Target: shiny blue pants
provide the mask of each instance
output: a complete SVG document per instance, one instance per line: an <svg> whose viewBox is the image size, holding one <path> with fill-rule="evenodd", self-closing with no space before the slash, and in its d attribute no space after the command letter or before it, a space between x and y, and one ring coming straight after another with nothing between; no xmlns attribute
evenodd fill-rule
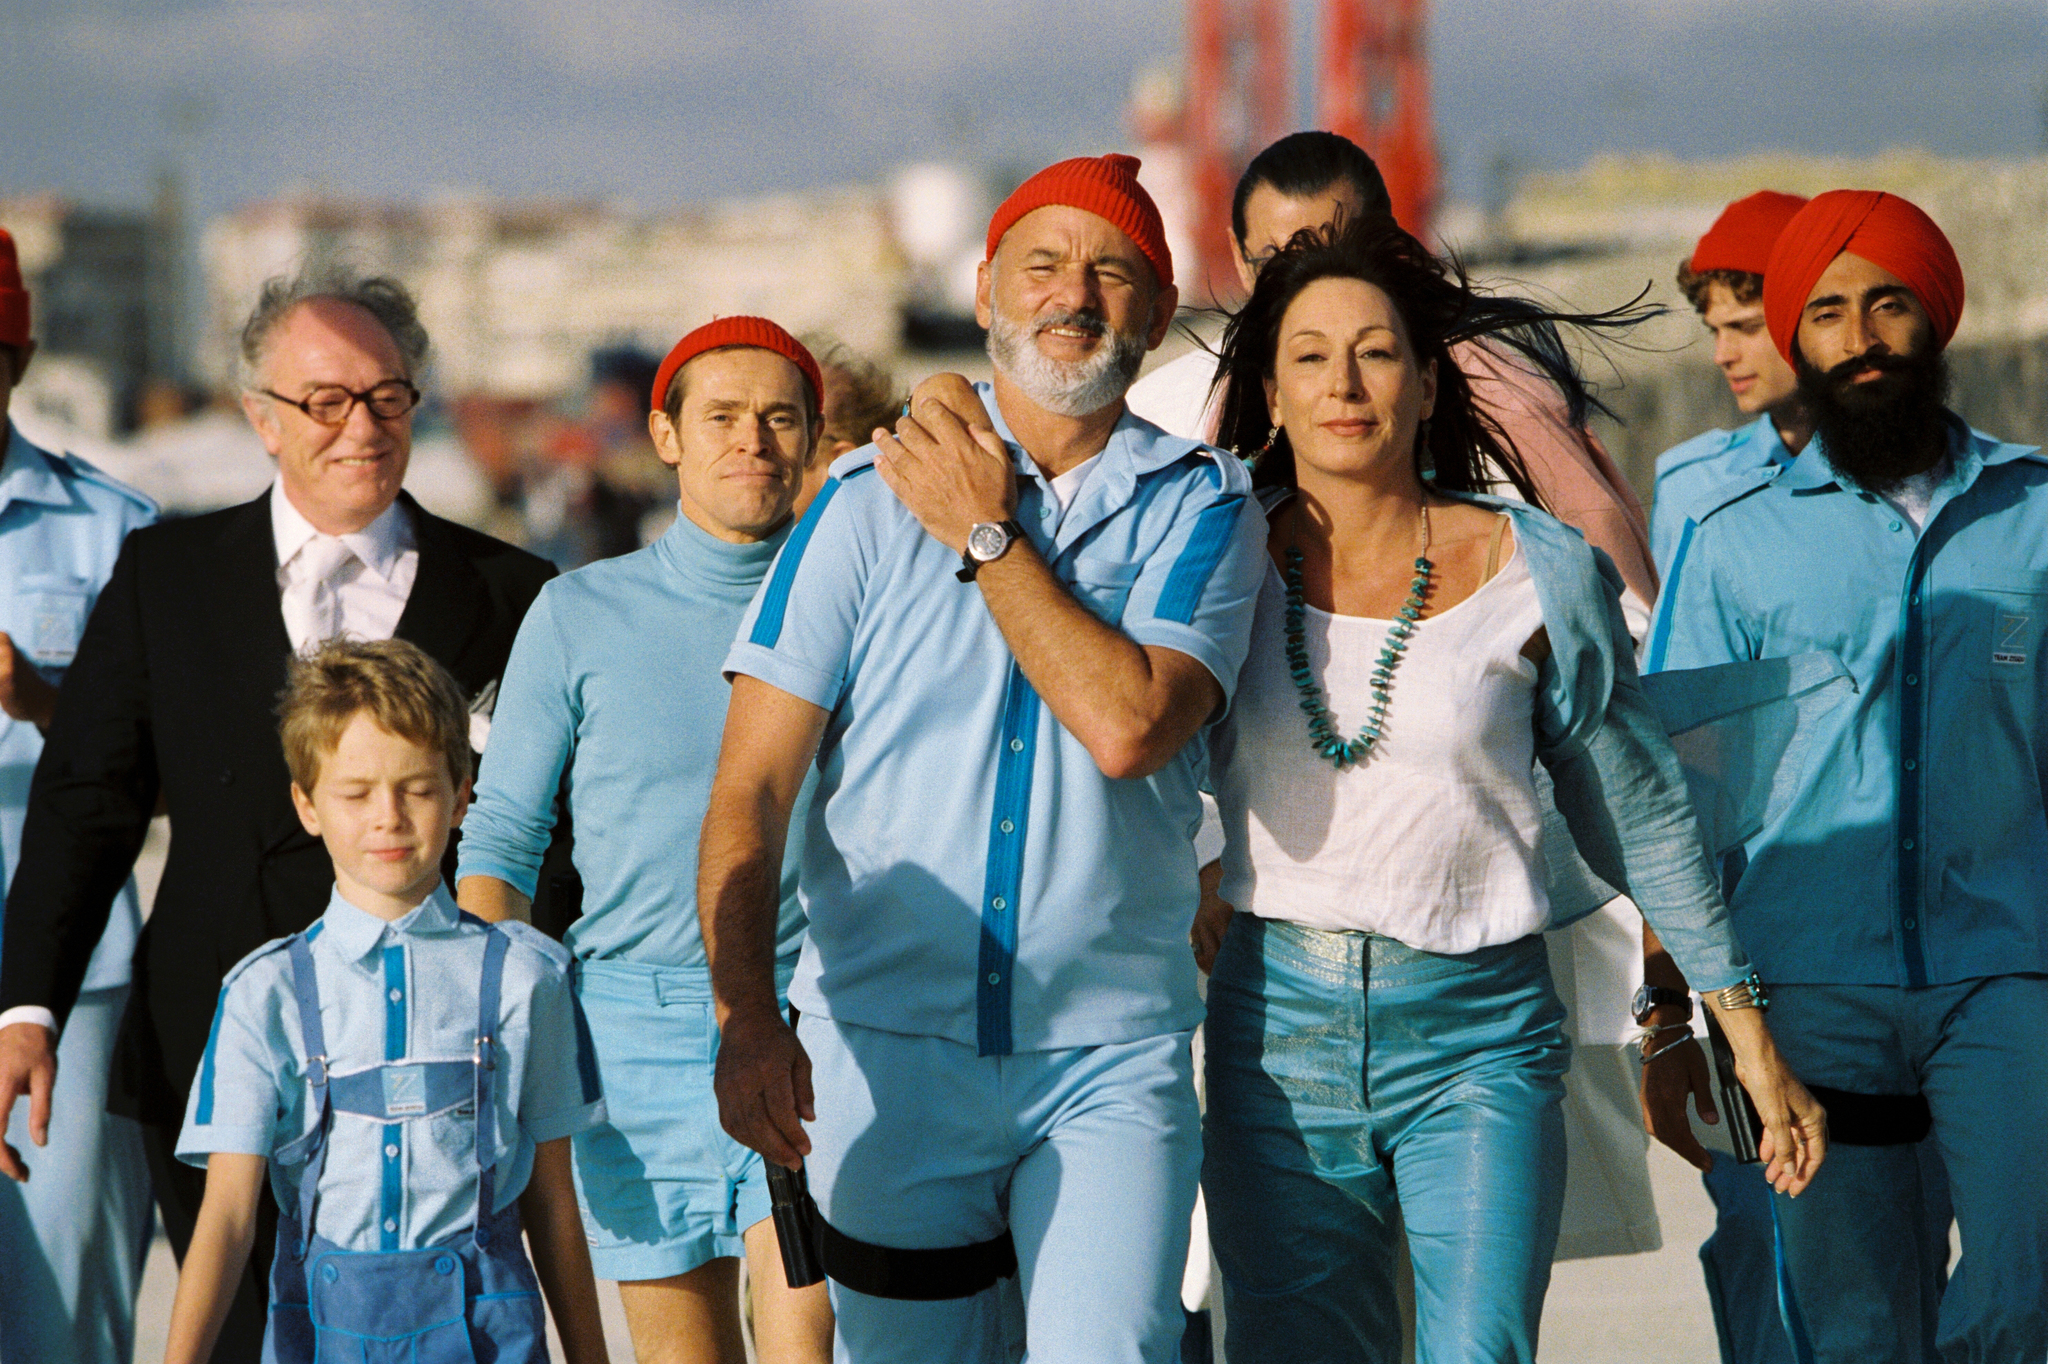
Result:
<svg viewBox="0 0 2048 1364"><path fill-rule="evenodd" d="M1532 1361L1559 1226L1565 1171L1562 1095L1569 1047L1542 940L1536 936L1462 956L1434 955L1363 933L1328 933L1239 913L1233 919L1211 977L1208 1000L1204 1185L1225 1294L1226 1356L1235 1364L1398 1361L1401 1346L1394 1277L1396 1227L1404 1225L1414 1271L1418 1361Z"/></svg>

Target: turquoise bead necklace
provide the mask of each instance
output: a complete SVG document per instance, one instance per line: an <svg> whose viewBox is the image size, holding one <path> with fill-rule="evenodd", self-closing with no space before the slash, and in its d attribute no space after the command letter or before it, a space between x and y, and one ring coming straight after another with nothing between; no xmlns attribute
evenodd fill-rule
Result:
<svg viewBox="0 0 2048 1364"><path fill-rule="evenodd" d="M1305 607L1300 548L1288 547L1284 572L1286 661L1301 697L1299 705L1307 715L1311 749L1339 770L1365 760L1380 739L1390 701L1390 682L1411 637L1419 622L1434 567L1427 554L1432 540L1427 504L1421 508L1421 551L1413 562L1415 573L1408 598L1392 623L1369 683L1372 698L1370 712L1356 739L1342 739L1310 669L1305 640Z"/></svg>

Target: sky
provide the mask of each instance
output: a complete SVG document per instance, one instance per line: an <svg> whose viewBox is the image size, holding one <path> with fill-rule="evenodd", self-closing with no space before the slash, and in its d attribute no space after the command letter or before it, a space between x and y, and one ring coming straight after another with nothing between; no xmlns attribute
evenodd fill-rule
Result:
<svg viewBox="0 0 2048 1364"><path fill-rule="evenodd" d="M0 0L0 196L50 190L87 204L142 205L159 170L176 165L202 215L296 187L407 201L449 191L619 200L644 207L882 177L910 160L957 159L1028 169L1060 157L1128 144L1124 109L1135 70L1179 61L1185 20L1179 0L254 0ZM2048 0L1435 0L1429 29L1437 126L1451 192L1478 198L1499 159L1527 169L1572 167L1601 151L1659 150L1694 158L1776 149L1855 156L1908 145L1956 156L2019 157L2048 150ZM1311 32L1314 5L1295 0L1297 33Z"/></svg>

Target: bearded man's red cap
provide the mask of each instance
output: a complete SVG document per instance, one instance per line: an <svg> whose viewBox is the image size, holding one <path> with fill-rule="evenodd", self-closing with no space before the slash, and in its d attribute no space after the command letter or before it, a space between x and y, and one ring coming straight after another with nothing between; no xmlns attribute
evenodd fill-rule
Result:
<svg viewBox="0 0 2048 1364"><path fill-rule="evenodd" d="M1103 218L1129 237L1151 265L1160 288L1173 284L1173 266L1160 213L1152 198L1136 178L1141 161L1125 154L1110 154L1105 156L1077 158L1054 164L1030 177L998 207L989 225L985 254L991 261L1003 236L1028 212L1050 205L1073 206Z"/></svg>
<svg viewBox="0 0 2048 1364"><path fill-rule="evenodd" d="M1765 189L1730 203L1698 242L1688 265L1694 273L1724 270L1763 275L1772 250L1784 226L1809 202L1804 197Z"/></svg>
<svg viewBox="0 0 2048 1364"><path fill-rule="evenodd" d="M1763 294L1767 326L1780 352L1790 362L1799 319L1817 281L1837 256L1848 251L1895 275L1910 288L1932 321L1938 348L1946 348L1956 332L1964 306L1965 290L1961 267L1949 239L1922 209L1901 197L1882 191L1834 190L1815 197L1786 224L1764 270Z"/></svg>
<svg viewBox="0 0 2048 1364"><path fill-rule="evenodd" d="M5 229L0 229L0 345L25 346L30 338L30 302L19 267L14 239Z"/></svg>
<svg viewBox="0 0 2048 1364"><path fill-rule="evenodd" d="M822 411L824 400L822 374L814 357L797 339L779 325L764 317L741 315L717 319L686 334L667 355L658 370L651 392L652 411L664 410L669 389L676 373L689 361L706 352L733 347L759 348L778 354L796 366L810 388L817 410Z"/></svg>

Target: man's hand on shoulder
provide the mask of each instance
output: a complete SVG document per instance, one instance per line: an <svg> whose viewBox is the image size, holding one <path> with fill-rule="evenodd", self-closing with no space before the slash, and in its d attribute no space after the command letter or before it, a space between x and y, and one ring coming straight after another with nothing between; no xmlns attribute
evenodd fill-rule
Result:
<svg viewBox="0 0 2048 1364"><path fill-rule="evenodd" d="M957 552L962 551L974 524L1010 519L1016 505L1016 472L1007 449L988 421L986 410L965 380L958 375L941 375L925 381L912 398L911 413L898 421L895 434L879 429L875 432L876 468L892 491L933 537Z"/></svg>
<svg viewBox="0 0 2048 1364"><path fill-rule="evenodd" d="M26 1182L29 1173L16 1148L5 1140L15 1101L25 1092L29 1097L29 1138L39 1147L47 1144L52 1098L57 1066L54 1035L40 1023L24 1022L0 1028L0 1172L19 1182Z"/></svg>
<svg viewBox="0 0 2048 1364"><path fill-rule="evenodd" d="M58 692L19 650L9 634L0 630L0 710L13 719L35 724L39 729L46 730L53 719Z"/></svg>

